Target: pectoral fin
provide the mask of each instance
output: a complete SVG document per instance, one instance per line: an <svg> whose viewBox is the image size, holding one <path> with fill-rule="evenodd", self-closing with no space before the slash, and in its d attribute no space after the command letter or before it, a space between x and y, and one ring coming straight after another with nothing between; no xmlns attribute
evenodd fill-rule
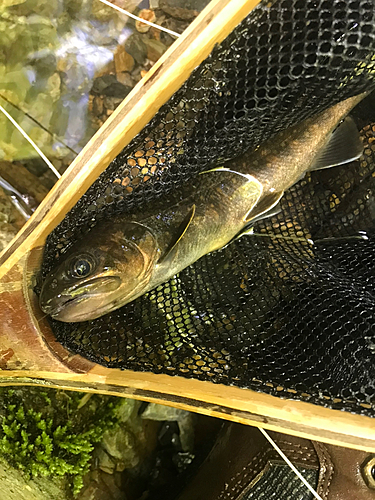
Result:
<svg viewBox="0 0 375 500"><path fill-rule="evenodd" d="M278 204L284 193L283 191L279 192L270 193L264 196L248 213L245 217L244 222L250 222L254 223L260 220L274 215L280 211Z"/></svg>
<svg viewBox="0 0 375 500"><path fill-rule="evenodd" d="M178 244L184 236L194 217L196 209L196 205L194 204L191 209L181 223L176 232L175 236L171 242L164 255L160 258L159 262L165 263L165 261L172 258L177 248Z"/></svg>
<svg viewBox="0 0 375 500"><path fill-rule="evenodd" d="M356 126L352 118L347 117L337 128L333 133L328 143L320 153L309 170L318 170L332 167L351 162L359 158L363 151L363 144Z"/></svg>

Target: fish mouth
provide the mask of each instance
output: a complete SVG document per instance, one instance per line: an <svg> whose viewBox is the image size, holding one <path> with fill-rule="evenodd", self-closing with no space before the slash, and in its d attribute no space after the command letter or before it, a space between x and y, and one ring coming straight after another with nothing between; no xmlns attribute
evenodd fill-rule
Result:
<svg viewBox="0 0 375 500"><path fill-rule="evenodd" d="M59 299L58 304L48 304L43 307L44 312L49 315L54 319L59 319L60 313L66 309L71 304L77 304L86 298L85 294L83 294L79 297L65 296L60 296Z"/></svg>
<svg viewBox="0 0 375 500"><path fill-rule="evenodd" d="M100 307L94 307L92 311L89 313L85 310L79 311L80 304L83 305L83 303L90 299L89 294L85 294L80 297L75 297L68 299L48 314L52 317L52 319L63 322L83 322L92 320L106 313L102 312L104 311L111 312L107 310L107 305Z"/></svg>
<svg viewBox="0 0 375 500"><path fill-rule="evenodd" d="M68 308L71 309L72 306L77 307L81 303L86 300L90 298L90 292L83 292L79 295L74 296L69 294L60 295L50 301L42 306L42 310L53 318L55 319L59 319L59 315Z"/></svg>
<svg viewBox="0 0 375 500"><path fill-rule="evenodd" d="M79 286L74 286L67 292L59 294L46 301L43 300L43 289L40 298L40 305L42 310L54 319L67 322L74 321L84 321L96 317L103 309L108 308L108 303L114 301L108 297L119 288L122 280L118 277L96 278ZM86 307L80 311L80 307L83 303L87 303ZM92 315L89 309L91 303Z"/></svg>

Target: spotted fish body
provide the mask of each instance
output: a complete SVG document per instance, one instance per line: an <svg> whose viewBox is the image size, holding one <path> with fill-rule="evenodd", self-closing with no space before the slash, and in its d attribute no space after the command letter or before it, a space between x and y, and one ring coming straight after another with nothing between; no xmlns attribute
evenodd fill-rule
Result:
<svg viewBox="0 0 375 500"><path fill-rule="evenodd" d="M117 217L108 222L102 222L93 228L84 240L77 242L58 266L44 281L40 297L40 305L44 312L61 321L82 321L94 319L122 306L167 280L206 254L223 247L257 219L269 216L285 191L296 182L310 169L324 168L346 162L359 157L362 149L354 124L350 121L335 129L350 111L365 95L363 94L348 99L313 117L282 132L253 151L245 154L222 167L202 173L192 184L154 204L145 212Z"/></svg>

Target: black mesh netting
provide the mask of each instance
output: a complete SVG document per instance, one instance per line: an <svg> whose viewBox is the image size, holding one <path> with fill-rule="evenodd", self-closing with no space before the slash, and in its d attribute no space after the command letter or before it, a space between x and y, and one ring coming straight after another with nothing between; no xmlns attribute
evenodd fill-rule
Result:
<svg viewBox="0 0 375 500"><path fill-rule="evenodd" d="M285 465L276 464L272 464L271 468L267 468L264 474L252 486L243 496L243 500L256 500L276 498L280 500L294 500L297 498L300 500L313 500L313 496L292 470ZM299 467L298 470L310 484L317 484L318 480L318 471L315 470L303 469ZM221 494L218 500L222 500L230 497L231 492L226 492Z"/></svg>
<svg viewBox="0 0 375 500"><path fill-rule="evenodd" d="M179 375L255 389L285 397L303 399L322 405L374 416L375 301L373 283L375 271L375 124L375 99L371 96L356 109L356 114L366 145L362 159L349 165L310 174L286 193L282 201L282 213L255 226L264 236L246 236L221 251L206 256L165 284L115 312L93 321L73 324L51 322L56 337L67 348L103 365ZM149 124L111 164L48 238L43 268L43 274L49 271L69 245L99 219L121 211L140 211L153 200L190 181L197 173L216 163L233 158L291 125L341 100L371 87L375 74L375 5L373 1L280 0L271 5L266 2L248 16L194 73Z"/></svg>

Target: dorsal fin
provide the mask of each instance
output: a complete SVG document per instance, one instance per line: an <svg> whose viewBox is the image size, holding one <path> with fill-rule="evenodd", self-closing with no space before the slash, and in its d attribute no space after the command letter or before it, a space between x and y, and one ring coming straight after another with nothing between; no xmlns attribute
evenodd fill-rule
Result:
<svg viewBox="0 0 375 500"><path fill-rule="evenodd" d="M284 193L282 190L282 192L278 192L270 193L266 195L249 211L245 217L244 222L255 222L273 215L278 212L276 212L273 210L277 204L278 204Z"/></svg>
<svg viewBox="0 0 375 500"><path fill-rule="evenodd" d="M332 167L351 162L359 158L363 151L363 144L356 126L352 118L347 117L336 129L332 134L330 139L326 146L321 151L310 168L309 170L318 170Z"/></svg>
<svg viewBox="0 0 375 500"><path fill-rule="evenodd" d="M172 258L178 244L181 240L185 234L194 217L196 209L196 205L194 203L187 215L183 220L178 228L174 238L173 238L164 255L160 258L159 263L164 262L168 259Z"/></svg>

